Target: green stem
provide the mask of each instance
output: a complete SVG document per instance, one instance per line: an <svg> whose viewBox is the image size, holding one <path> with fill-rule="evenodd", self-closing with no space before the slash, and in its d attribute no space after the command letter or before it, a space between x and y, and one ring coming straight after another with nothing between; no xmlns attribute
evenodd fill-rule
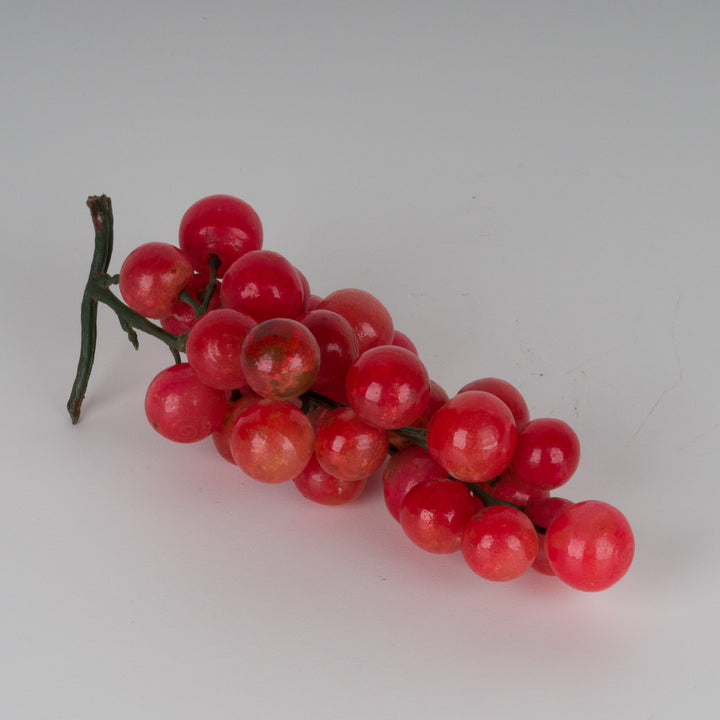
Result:
<svg viewBox="0 0 720 720"><path fill-rule="evenodd" d="M427 440L427 432L426 428L417 428L408 426L394 430L392 432L405 438L410 440L421 447L426 450L428 449Z"/></svg>
<svg viewBox="0 0 720 720"><path fill-rule="evenodd" d="M117 315L123 328L127 331L127 327L133 328L155 337L165 343L171 350L175 349L180 352L185 352L186 335L175 335L165 330L131 309L126 305L106 286L101 277L88 284L96 301L101 302L111 308Z"/></svg>
<svg viewBox="0 0 720 720"><path fill-rule="evenodd" d="M208 284L200 298L200 303L199 307L196 311L196 317L203 315L208 311L210 303L217 287L217 273L221 264L220 257L212 253L209 259L209 279Z"/></svg>
<svg viewBox="0 0 720 720"><path fill-rule="evenodd" d="M307 414L310 411L317 407L321 407L330 410L336 409L341 407L345 407L343 404L333 400L315 391L310 390L301 395L302 411Z"/></svg>
<svg viewBox="0 0 720 720"><path fill-rule="evenodd" d="M84 398L94 359L97 337L97 300L92 294L89 288L91 281L107 272L112 252L113 238L113 221L111 199L103 195L88 198L87 203L90 210L95 232L95 246L88 281L86 285L81 303L81 347L77 370L67 407L73 424L78 421L82 402Z"/></svg>
<svg viewBox="0 0 720 720"><path fill-rule="evenodd" d="M191 307L194 313L196 318L197 318L202 314L201 309L201 305L191 294L187 289L183 289L179 294L178 299L187 304Z"/></svg>
<svg viewBox="0 0 720 720"><path fill-rule="evenodd" d="M522 506L518 505L514 503L496 498L483 487L483 483L469 482L463 482L472 492L477 497L487 506L494 505L502 505L522 510Z"/></svg>
<svg viewBox="0 0 720 720"><path fill-rule="evenodd" d="M112 293L110 286L118 283L118 275L110 276L107 272L111 260L113 245L113 219L111 199L105 195L89 197L87 201L95 232L94 251L89 274L81 302L81 346L77 369L67 406L73 424L78 422L93 365L97 340L97 309L99 301L111 308L117 315L133 346L137 349L138 343L136 329L156 337L168 345L176 361L180 361L180 352L184 351L185 335L176 336L166 331L132 310Z"/></svg>

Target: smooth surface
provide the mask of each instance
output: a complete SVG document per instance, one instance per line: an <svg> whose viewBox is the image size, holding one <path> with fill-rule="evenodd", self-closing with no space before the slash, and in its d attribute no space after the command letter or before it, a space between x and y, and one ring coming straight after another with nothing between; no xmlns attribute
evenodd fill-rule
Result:
<svg viewBox="0 0 720 720"><path fill-rule="evenodd" d="M257 2L95 3L5 2L0 30L0 235L2 239L0 379L3 403L0 523L0 716L11 719L218 718L652 718L705 717L720 704L717 671L719 576L718 466L720 197L720 10L711 2L473 2ZM580 438L583 458L566 496L604 500L622 509L635 529L638 554L627 578L603 594L582 594L534 572L506 585L484 582L463 565L461 556L432 557L411 546L385 508L378 485L354 506L315 507L289 485L269 487L243 477L207 444L177 447L153 432L143 416L147 383L172 357L149 338L135 354L110 312L101 307L99 347L81 422L72 428L64 408L77 360L79 303L91 256L92 232L85 197L111 194L116 215L115 273L126 254L143 241L175 241L181 216L196 199L212 193L233 193L252 204L264 223L265 247L288 255L320 296L345 286L376 293L418 348L432 377L450 393L479 376L501 376L521 388L533 417L554 416L571 423Z"/></svg>

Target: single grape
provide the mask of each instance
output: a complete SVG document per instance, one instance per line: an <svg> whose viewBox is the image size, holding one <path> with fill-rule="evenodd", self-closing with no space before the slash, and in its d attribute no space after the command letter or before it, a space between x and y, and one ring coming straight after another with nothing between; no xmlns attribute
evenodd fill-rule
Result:
<svg viewBox="0 0 720 720"><path fill-rule="evenodd" d="M263 233L261 221L254 209L247 203L240 199L229 195L211 195L195 202L182 217L179 230L179 245L190 259L197 272L201 274L207 273L210 256L215 255L221 259L217 275L221 278L236 259L250 251L262 249Z"/></svg>
<svg viewBox="0 0 720 720"><path fill-rule="evenodd" d="M403 332L395 330L390 344L395 346L404 348L419 356L419 353L417 348L410 338Z"/></svg>
<svg viewBox="0 0 720 720"><path fill-rule="evenodd" d="M425 449L414 444L392 455L383 472L383 490L386 506L393 517L399 521L400 509L401 505L407 493L416 485L426 480L447 478L447 473L439 464L434 461Z"/></svg>
<svg viewBox="0 0 720 720"><path fill-rule="evenodd" d="M495 505L486 508L474 516L466 525L462 539L462 554L469 567L478 575L491 581L507 581L517 578L530 568L537 554L538 542L537 535L532 523L520 510L509 506Z"/></svg>
<svg viewBox="0 0 720 720"><path fill-rule="evenodd" d="M297 319L308 328L317 341L320 351L320 368L311 389L347 405L347 394L345 388L345 383L348 370L359 354L357 339L347 320L337 313L327 310L313 310Z"/></svg>
<svg viewBox="0 0 720 720"><path fill-rule="evenodd" d="M221 297L224 306L232 308L251 316L259 323L272 318L296 318L302 311L304 304L304 293L301 279L296 269L287 259L278 253L266 250L254 250L243 255L231 265L225 274L222 282Z"/></svg>
<svg viewBox="0 0 720 720"><path fill-rule="evenodd" d="M316 434L315 453L320 464L326 471L336 477L346 480L359 480L370 476L381 467L388 452L388 436L386 431L364 422L352 409L343 407L325 413L319 423Z"/></svg>
<svg viewBox="0 0 720 720"><path fill-rule="evenodd" d="M518 435L517 443L512 460L512 467L519 480L532 487L548 490L558 488L567 482L576 470L580 459L580 445L577 436L570 426L561 420L550 418L540 418L530 421Z"/></svg>
<svg viewBox="0 0 720 720"><path fill-rule="evenodd" d="M285 482L294 478L305 468L313 453L315 434L308 418L293 404L287 401L263 399L254 403L240 414L232 427L229 443L232 456L235 462L248 476L261 482L273 484Z"/></svg>
<svg viewBox="0 0 720 720"><path fill-rule="evenodd" d="M170 244L158 242L150 242L139 246L128 255L121 267L119 275L119 288L124 301L131 309L147 318L162 319L170 314L179 294L189 283L193 275L192 263L180 249Z"/></svg>
<svg viewBox="0 0 720 720"><path fill-rule="evenodd" d="M145 410L148 420L156 431L165 437L176 442L185 443L195 442L209 436L220 427L226 408L226 398L225 393L202 383L188 363L179 363L163 370L154 377L147 390L145 400Z"/></svg>
<svg viewBox="0 0 720 720"><path fill-rule="evenodd" d="M462 387L457 394L473 390L478 390L488 392L496 396L504 402L510 409L515 419L516 428L518 432L529 422L530 418L529 410L525 400L519 391L511 383L499 378L489 377L476 380L469 383Z"/></svg>
<svg viewBox="0 0 720 720"><path fill-rule="evenodd" d="M469 490L464 484L450 479L430 479L417 484L408 491L400 505L399 522L405 533L416 545L429 552L439 554L448 554L460 550L463 531L475 512L475 503Z"/></svg>
<svg viewBox="0 0 720 720"><path fill-rule="evenodd" d="M235 310L227 308L221 308L208 312L197 321L190 330L186 342L187 359L201 380L212 387L225 390L239 389L248 383L241 361L241 349L246 338L257 324L251 317Z"/></svg>
<svg viewBox="0 0 720 720"><path fill-rule="evenodd" d="M309 389L315 380L320 366L320 349L311 331L298 321L286 318L275 318L260 323L249 331L239 354L239 358L247 382L255 392L264 397L285 400L297 397Z"/></svg>
<svg viewBox="0 0 720 720"><path fill-rule="evenodd" d="M358 498L366 488L367 478L356 480L345 480L335 477L322 468L314 454L307 466L303 470L293 481L295 485L304 497L316 503L332 506L344 505Z"/></svg>
<svg viewBox="0 0 720 720"><path fill-rule="evenodd" d="M427 428L427 444L431 456L455 478L468 482L485 482L501 474L508 465L513 455L516 441L516 430L513 416L507 405L494 395L483 391L467 391L452 398L436 411Z"/></svg>
<svg viewBox="0 0 720 720"><path fill-rule="evenodd" d="M561 512L550 524L545 535L545 548L549 564L559 579L574 588L585 591L598 591L606 589L621 579L629 569L634 555L635 542L632 530L625 516L616 508L604 502L590 500L575 504Z"/></svg>
<svg viewBox="0 0 720 720"><path fill-rule="evenodd" d="M362 353L349 369L346 380L346 388L349 404L361 418L374 425L387 429L401 428L415 422L426 408L430 394L430 380L426 369L418 357L406 349L390 345L386 345L369 349Z"/></svg>
<svg viewBox="0 0 720 720"><path fill-rule="evenodd" d="M363 290L351 288L345 288L333 292L326 296L319 305L318 309L330 310L341 315L348 321L356 335L358 342L360 355L372 347L391 344L394 330L392 318L389 312L381 302L371 294Z"/></svg>

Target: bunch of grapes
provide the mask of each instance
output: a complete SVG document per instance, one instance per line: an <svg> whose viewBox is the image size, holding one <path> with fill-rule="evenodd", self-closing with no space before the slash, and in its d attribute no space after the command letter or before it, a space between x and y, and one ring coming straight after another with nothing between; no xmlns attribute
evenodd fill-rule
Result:
<svg viewBox="0 0 720 720"><path fill-rule="evenodd" d="M343 505L361 496L371 475L382 469L385 505L410 540L430 553L460 553L473 572L494 582L512 580L532 568L584 591L600 591L616 583L628 570L634 553L634 537L625 516L610 504L592 500L576 503L552 493L567 483L579 465L580 445L574 430L560 419L530 417L525 399L512 384L494 377L469 382L452 398L430 378L411 339L394 328L390 312L377 298L362 289L339 289L322 298L312 293L305 275L282 255L263 248L262 222L244 200L219 194L201 199L189 208L180 222L179 246L155 242L142 245L128 255L116 280L127 307L141 318L159 320L164 332L176 339L176 363L158 373L147 388L145 412L154 430L173 441L189 444L211 436L219 454L251 478L269 484L292 482L307 499L327 505Z"/></svg>

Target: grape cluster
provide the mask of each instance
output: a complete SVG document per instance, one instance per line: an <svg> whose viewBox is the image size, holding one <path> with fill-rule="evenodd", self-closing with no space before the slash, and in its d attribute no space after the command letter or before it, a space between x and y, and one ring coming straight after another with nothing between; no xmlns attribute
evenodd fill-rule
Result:
<svg viewBox="0 0 720 720"><path fill-rule="evenodd" d="M282 255L263 248L262 223L255 212L244 200L217 194L200 200L187 210L180 223L179 246L154 242L140 246L125 259L119 275L119 288L126 305L145 318L158 319L165 330L185 339L186 359L163 370L150 382L145 401L146 416L154 429L170 440L188 444L211 436L220 455L257 481L273 484L292 481L306 498L329 506L354 501L366 487L368 478L382 468L385 505L411 541L430 553L461 553L471 571L488 580L508 581L533 568L583 591L609 588L627 572L634 553L634 537L622 512L602 501L575 502L550 494L568 482L579 464L580 448L576 433L563 420L530 417L527 404L515 386L499 378L482 378L463 386L453 398L429 377L412 340L394 328L390 313L376 297L360 289L339 289L322 298L312 293L306 277Z"/></svg>

